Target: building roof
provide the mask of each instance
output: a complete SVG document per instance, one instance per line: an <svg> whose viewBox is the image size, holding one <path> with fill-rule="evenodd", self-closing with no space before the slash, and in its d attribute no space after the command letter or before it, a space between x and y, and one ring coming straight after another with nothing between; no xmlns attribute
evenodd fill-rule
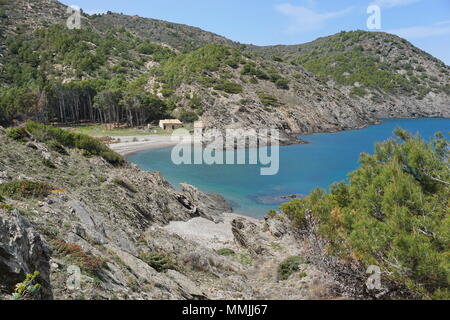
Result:
<svg viewBox="0 0 450 320"><path fill-rule="evenodd" d="M182 124L182 122L180 120L176 119L166 119L164 120L160 120L160 124Z"/></svg>
<svg viewBox="0 0 450 320"><path fill-rule="evenodd" d="M203 122L201 121L198 121L194 122L194 128L203 128Z"/></svg>

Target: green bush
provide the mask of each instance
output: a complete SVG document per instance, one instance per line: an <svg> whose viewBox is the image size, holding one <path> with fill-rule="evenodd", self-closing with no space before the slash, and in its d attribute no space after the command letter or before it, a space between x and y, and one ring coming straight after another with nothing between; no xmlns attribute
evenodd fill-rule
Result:
<svg viewBox="0 0 450 320"><path fill-rule="evenodd" d="M259 79L264 80L270 80L270 79L269 75L259 68L257 66L254 62L247 62L243 67L241 71L241 74L244 75L254 76Z"/></svg>
<svg viewBox="0 0 450 320"><path fill-rule="evenodd" d="M46 143L50 149L61 153L65 153L64 147L71 148L77 148L84 151L87 156L101 156L108 162L113 165L122 165L124 161L123 157L109 149L109 148L100 141L92 137L82 134L76 133L35 122L29 121L23 127L8 129L6 134L10 137L16 140L21 141L29 137L29 134L35 139L43 143Z"/></svg>
<svg viewBox="0 0 450 320"><path fill-rule="evenodd" d="M68 243L63 240L53 240L51 244L52 244L56 252L61 255L66 257L70 262L80 267L84 271L92 275L98 275L102 270L105 266L105 261L92 255L91 253L84 251L82 247L76 244Z"/></svg>
<svg viewBox="0 0 450 320"><path fill-rule="evenodd" d="M21 127L17 127L15 128L11 128L7 129L5 134L10 138L11 138L17 141L23 141L26 139L27 135L25 128Z"/></svg>
<svg viewBox="0 0 450 320"><path fill-rule="evenodd" d="M12 296L13 300L35 300L39 299L39 292L42 287L37 281L40 274L37 270L32 274L26 274L26 278L23 282L16 284L15 290Z"/></svg>
<svg viewBox="0 0 450 320"><path fill-rule="evenodd" d="M253 260L250 254L240 254L239 257L239 261L243 264L247 266L250 266L253 262Z"/></svg>
<svg viewBox="0 0 450 320"><path fill-rule="evenodd" d="M418 136L414 137L399 128L396 132L397 138L376 145L375 155L361 154L361 167L349 175L349 182L332 185L330 193L318 189L305 199L297 199L281 207L298 228L304 228L305 212L311 212L319 223L318 235L327 241L327 252L349 263L359 265L363 271L372 264L380 267L385 281L395 284L406 286L411 292L424 298L450 298L448 283L450 266L448 246L450 239L450 219L449 210L450 196L449 141L440 133L428 143Z"/></svg>
<svg viewBox="0 0 450 320"><path fill-rule="evenodd" d="M286 259L282 262L280 264L278 268L278 276L280 280L286 280L294 273L300 271L300 265L305 264L306 262L302 257L298 256L293 256Z"/></svg>
<svg viewBox="0 0 450 320"><path fill-rule="evenodd" d="M278 106L278 102L277 98L271 95L263 93L262 93L258 95L261 102L264 106L274 106L272 107Z"/></svg>
<svg viewBox="0 0 450 320"><path fill-rule="evenodd" d="M51 140L47 142L46 143L50 150L57 152L61 154L66 155L68 154L66 150L60 143L55 140Z"/></svg>
<svg viewBox="0 0 450 320"><path fill-rule="evenodd" d="M180 114L179 119L184 123L192 123L198 120L199 119L198 115L194 112L188 111L184 111Z"/></svg>
<svg viewBox="0 0 450 320"><path fill-rule="evenodd" d="M278 62L283 62L283 59L281 57L277 56L272 56L272 60Z"/></svg>
<svg viewBox="0 0 450 320"><path fill-rule="evenodd" d="M15 180L0 185L0 197L8 198L13 199L20 200L24 198L43 198L48 195L51 189L46 183L30 181L26 180Z"/></svg>
<svg viewBox="0 0 450 320"><path fill-rule="evenodd" d="M367 94L367 91L363 88L354 86L351 90L350 93L350 95L354 96L363 97Z"/></svg>
<svg viewBox="0 0 450 320"><path fill-rule="evenodd" d="M286 79L279 79L277 81L276 79L275 85L278 87L276 88L287 90L289 89L289 81Z"/></svg>
<svg viewBox="0 0 450 320"><path fill-rule="evenodd" d="M235 256L236 254L234 250L227 248L223 248L221 249L220 249L216 251L219 255L226 256Z"/></svg>
<svg viewBox="0 0 450 320"><path fill-rule="evenodd" d="M230 94L238 94L243 92L243 89L241 85L240 84L229 81L223 81L218 83L212 87L216 90L220 90Z"/></svg>
<svg viewBox="0 0 450 320"><path fill-rule="evenodd" d="M140 255L140 259L147 263L150 266L159 272L163 272L170 269L175 270L177 269L177 267L170 257L163 253L153 252L149 252L151 253L145 253Z"/></svg>

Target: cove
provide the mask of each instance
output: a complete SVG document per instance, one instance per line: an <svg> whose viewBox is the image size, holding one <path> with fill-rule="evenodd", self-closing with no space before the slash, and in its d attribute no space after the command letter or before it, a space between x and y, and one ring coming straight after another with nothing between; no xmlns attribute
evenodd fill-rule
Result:
<svg viewBox="0 0 450 320"><path fill-rule="evenodd" d="M259 218L263 217L269 209L277 209L281 203L287 201L279 197L295 194L300 197L308 194L314 189L319 187L327 189L332 183L346 180L348 173L358 168L358 160L361 152L373 153L375 143L383 141L393 136L395 128L400 127L414 134L418 133L427 140L439 131L443 132L448 139L450 130L450 119L433 118L429 119L383 119L383 123L360 129L334 133L323 133L300 137L311 143L307 145L293 145L280 148L280 169L277 175L271 176L260 176L260 165L174 165L171 160L171 148L142 151L128 156L127 160L136 164L145 170L160 171L176 189L179 183L184 182L191 184L206 192L221 194L232 206L235 212Z"/></svg>

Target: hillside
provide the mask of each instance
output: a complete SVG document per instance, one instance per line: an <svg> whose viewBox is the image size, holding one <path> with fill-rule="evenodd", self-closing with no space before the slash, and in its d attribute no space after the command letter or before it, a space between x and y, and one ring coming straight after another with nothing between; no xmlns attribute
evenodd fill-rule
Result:
<svg viewBox="0 0 450 320"><path fill-rule="evenodd" d="M372 112L378 117L411 116L448 116L448 96L450 92L450 68L442 62L397 36L385 33L375 32L356 31L354 32L344 32L331 36L318 39L310 43L292 46L252 47L252 49L274 59L278 59L294 65L300 65L312 72L331 86L336 87L354 99L369 100L372 105Z"/></svg>
<svg viewBox="0 0 450 320"><path fill-rule="evenodd" d="M238 44L217 35L192 27L151 19L112 13L90 16L82 14L82 30L69 30L64 25L66 7L54 0L25 1L21 0L14 3L5 0L1 5L4 24L2 42L7 47L1 59L0 80L5 85L0 91L0 121L5 124L30 118L46 121L69 122L87 121L102 122L126 122L133 126L155 121L163 117L178 117L189 122L201 117L208 127L221 129L229 127L254 128L269 127L281 129L285 143L289 143L291 134L335 131L361 127L376 122L377 117L426 117L449 116L448 66L397 37L381 33L349 32L317 40L308 44L293 46L258 47Z"/></svg>
<svg viewBox="0 0 450 320"><path fill-rule="evenodd" d="M262 221L224 213L231 211L220 196L207 195L189 185L182 185L182 192L178 192L158 173L145 172L126 162L111 163L102 156L94 155L97 143L87 137L29 122L24 129L0 130L0 299L11 299L16 284L23 282L27 273L41 272L33 281L41 285L39 292L19 295L16 299L103 299L107 300L152 299L308 299L331 298L347 295L346 290L322 269L298 257L304 249L287 226L279 218ZM81 289L71 290L67 288L67 281L76 267L81 269ZM280 273L278 269L284 260L296 256L296 269ZM76 147L69 142L76 141Z"/></svg>
<svg viewBox="0 0 450 320"><path fill-rule="evenodd" d="M449 198L448 140L440 133L430 144L401 130L397 130L398 139L378 144L375 155L362 154L360 168L350 174L349 182L332 185L330 193L316 189L310 196L283 204L279 212L271 211L263 221L226 213L231 210L220 196L206 194L184 183L178 192L157 172L145 172L126 162L92 138L36 123L29 122L25 126L6 130L0 128L0 299L30 300L35 299L91 300L164 299L196 300L213 299L380 299L448 299L448 263L446 247L449 236L448 202ZM366 288L367 267L375 264L382 269L382 288ZM78 275L81 288L73 290L68 287L67 281Z"/></svg>

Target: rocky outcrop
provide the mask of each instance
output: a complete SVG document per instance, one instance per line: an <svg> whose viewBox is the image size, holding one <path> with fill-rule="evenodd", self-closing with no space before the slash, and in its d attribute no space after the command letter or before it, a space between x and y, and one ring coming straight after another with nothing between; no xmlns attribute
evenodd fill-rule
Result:
<svg viewBox="0 0 450 320"><path fill-rule="evenodd" d="M36 271L40 272L37 281L42 287L38 294L40 299L52 299L52 294L50 280L50 266L49 261L50 257L50 253L46 243L42 238L25 219L21 217L17 209L7 213L0 210L0 291L11 294L14 289L16 284L23 281L27 274L32 274Z"/></svg>
<svg viewBox="0 0 450 320"><path fill-rule="evenodd" d="M185 183L181 183L182 194L192 203L196 203L198 205L199 215L210 220L217 222L224 221L222 216L224 212L231 213L232 209L226 201L221 195L205 193L193 186Z"/></svg>

